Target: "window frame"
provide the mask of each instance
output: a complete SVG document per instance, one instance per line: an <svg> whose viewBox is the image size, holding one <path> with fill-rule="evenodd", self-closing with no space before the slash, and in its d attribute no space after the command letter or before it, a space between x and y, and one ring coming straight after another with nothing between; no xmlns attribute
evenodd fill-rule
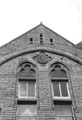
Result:
<svg viewBox="0 0 82 120"><path fill-rule="evenodd" d="M61 85L60 85L62 82L63 81L57 81L53 80L51 83L52 89L52 95L54 99L70 99L70 94L69 90L68 81L64 81L63 83L66 83L66 85L68 96L64 97L66 96L62 96L62 94ZM56 83L54 82L59 83L59 87L60 96L54 96L54 91L53 82Z"/></svg>
<svg viewBox="0 0 82 120"><path fill-rule="evenodd" d="M22 96L20 95L20 80L18 81L18 98L25 98L26 99L36 98L36 81L34 81L35 82L34 84L35 84L34 86L35 94L34 96L28 96L28 83L29 81L26 80L21 80L21 81L23 81L23 82L25 81L25 82L27 82L26 84L26 96ZM30 81L30 82L33 82L33 81Z"/></svg>

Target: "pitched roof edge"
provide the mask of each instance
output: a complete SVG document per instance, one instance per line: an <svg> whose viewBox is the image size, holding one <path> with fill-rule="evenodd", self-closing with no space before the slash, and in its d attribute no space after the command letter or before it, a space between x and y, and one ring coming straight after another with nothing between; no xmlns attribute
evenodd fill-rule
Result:
<svg viewBox="0 0 82 120"><path fill-rule="evenodd" d="M49 28L43 24L41 25L43 26L50 31L62 38L68 42L73 45L75 45L75 44L71 42L67 39L61 35Z"/></svg>
<svg viewBox="0 0 82 120"><path fill-rule="evenodd" d="M24 35L30 32L35 29L41 25L41 22L40 24L27 31L18 36L11 40L7 43L6 43L0 47L0 49L5 46L9 44L18 39Z"/></svg>
<svg viewBox="0 0 82 120"><path fill-rule="evenodd" d="M22 34L18 36L12 40L5 44L0 47L0 49L9 44L18 39L24 35L32 31L40 26L42 26L46 28L47 29L60 37L68 42L74 46L76 44L74 44L62 36L51 29L46 26L41 22L40 24L34 27L26 32L25 32Z"/></svg>

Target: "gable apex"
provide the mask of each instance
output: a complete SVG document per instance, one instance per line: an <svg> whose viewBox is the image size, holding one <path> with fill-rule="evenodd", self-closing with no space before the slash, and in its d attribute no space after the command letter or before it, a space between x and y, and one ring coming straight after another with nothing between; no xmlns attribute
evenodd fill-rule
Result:
<svg viewBox="0 0 82 120"><path fill-rule="evenodd" d="M41 22L40 24L28 31L16 38L5 45L1 47L0 48L0 55L2 56L15 52L22 50L33 48L35 49L36 47L36 49L40 48L44 49L47 45L48 48L52 48L52 50L56 48L56 47L61 50L66 52L67 50L67 53L69 48L69 50L75 45L69 41L57 33L52 30L46 26ZM42 34L42 43L41 45L40 36ZM31 39L32 41L33 39L32 43L33 42L31 45Z"/></svg>
<svg viewBox="0 0 82 120"><path fill-rule="evenodd" d="M41 30L37 32L42 32L44 30L48 30L54 34L55 34L66 41L73 45L75 45L73 43L66 38L56 32L45 25L44 26L43 22L39 22L41 23L31 29L22 34L11 41L9 42L13 42L12 41L17 39L21 37L26 34L28 34L37 29L40 28L39 30Z"/></svg>
<svg viewBox="0 0 82 120"><path fill-rule="evenodd" d="M47 30L56 35L68 42L69 44L74 45L73 43L66 38L56 32L45 25L41 22L40 23L40 24L34 27L25 33L20 36L18 37L20 37L25 34L28 33L28 34L33 31L39 28L40 28L39 31L40 29L39 33L40 32L44 30Z"/></svg>
<svg viewBox="0 0 82 120"><path fill-rule="evenodd" d="M74 45L74 44L61 35L51 29L45 25L41 22L40 23L40 24L27 31L20 35L15 38L7 43L7 44L3 45L2 47L6 45L12 43L12 42L17 40L28 34L29 34L37 29L39 29L38 33L39 31L39 33L43 31L47 30L55 35L56 35L69 43L69 44Z"/></svg>

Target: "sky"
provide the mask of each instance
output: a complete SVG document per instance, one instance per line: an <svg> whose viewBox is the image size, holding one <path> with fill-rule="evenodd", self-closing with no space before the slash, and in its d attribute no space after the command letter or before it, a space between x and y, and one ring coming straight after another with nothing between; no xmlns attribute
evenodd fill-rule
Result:
<svg viewBox="0 0 82 120"><path fill-rule="evenodd" d="M0 46L1 46L5 44L19 36L27 31L40 24L41 21L43 24L59 34L68 40L75 44L80 43L78 42L82 41L82 0L0 0Z"/></svg>

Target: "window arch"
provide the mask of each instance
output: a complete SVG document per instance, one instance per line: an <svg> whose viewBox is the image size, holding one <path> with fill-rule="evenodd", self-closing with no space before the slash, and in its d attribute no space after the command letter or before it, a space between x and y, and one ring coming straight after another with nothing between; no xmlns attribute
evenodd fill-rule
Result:
<svg viewBox="0 0 82 120"><path fill-rule="evenodd" d="M60 78L67 78L67 74L63 67L64 66L60 64L56 64L52 66L52 69L50 75L51 77Z"/></svg>
<svg viewBox="0 0 82 120"><path fill-rule="evenodd" d="M18 69L18 76L17 74L18 80L18 97L21 98L35 98L36 96L36 67L32 64L28 62L25 62L21 64Z"/></svg>
<svg viewBox="0 0 82 120"><path fill-rule="evenodd" d="M20 64L18 68L18 72L17 76L18 80L18 92L17 107L17 120L24 119L35 119L37 115L37 108L36 93L36 69L35 65L32 64L28 62L24 62Z"/></svg>
<svg viewBox="0 0 82 120"><path fill-rule="evenodd" d="M69 90L68 85L68 78L69 80L68 76L67 69L63 64L59 63L56 63L52 65L51 68L50 73L50 77L52 84L52 92L53 98L57 99L56 98L62 99L66 99L70 98Z"/></svg>
<svg viewBox="0 0 82 120"><path fill-rule="evenodd" d="M18 73L18 77L22 77L31 78L35 79L34 78L36 79L36 70L34 65L30 63L26 62L24 63L22 63L19 67Z"/></svg>
<svg viewBox="0 0 82 120"><path fill-rule="evenodd" d="M69 73L67 67L66 68L63 64L59 63L57 63L53 64L50 68L50 77L52 88L52 93L55 111L56 119L64 119L68 120L68 119L72 120L73 119L73 115L72 102L70 98L69 88L68 83L69 77Z"/></svg>

